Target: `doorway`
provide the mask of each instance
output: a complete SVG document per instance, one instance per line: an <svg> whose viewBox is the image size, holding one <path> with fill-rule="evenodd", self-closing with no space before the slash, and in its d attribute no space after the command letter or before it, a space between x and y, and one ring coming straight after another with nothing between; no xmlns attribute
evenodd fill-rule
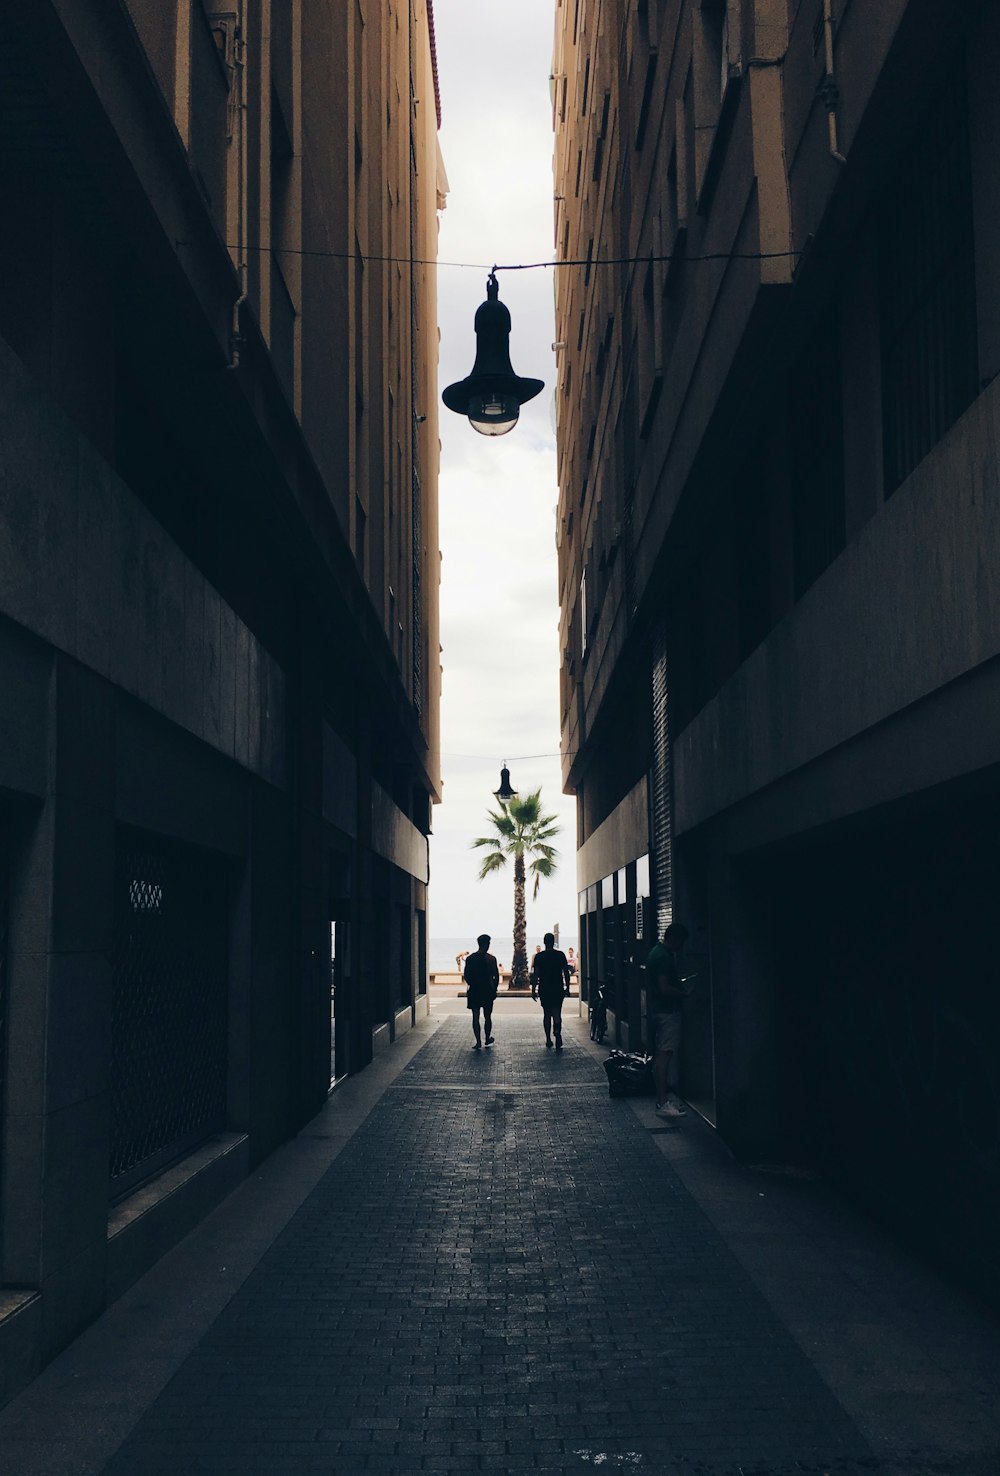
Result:
<svg viewBox="0 0 1000 1476"><path fill-rule="evenodd" d="M331 1088L350 1071L350 1049L349 1010L351 991L350 922L333 920L330 927L330 1077Z"/></svg>

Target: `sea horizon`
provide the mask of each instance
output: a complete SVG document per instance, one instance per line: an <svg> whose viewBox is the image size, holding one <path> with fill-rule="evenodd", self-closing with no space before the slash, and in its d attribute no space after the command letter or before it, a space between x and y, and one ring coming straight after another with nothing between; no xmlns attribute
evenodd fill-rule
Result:
<svg viewBox="0 0 1000 1476"><path fill-rule="evenodd" d="M429 973L442 972L454 972L456 968L456 956L459 952L474 951L476 946L475 937L446 936L428 939L428 969ZM513 935L493 935L490 950L503 968L510 969L513 952ZM558 946L565 952L571 947L578 953L578 941L576 935L561 931ZM543 945L543 932L527 934L527 953L530 960L537 946Z"/></svg>

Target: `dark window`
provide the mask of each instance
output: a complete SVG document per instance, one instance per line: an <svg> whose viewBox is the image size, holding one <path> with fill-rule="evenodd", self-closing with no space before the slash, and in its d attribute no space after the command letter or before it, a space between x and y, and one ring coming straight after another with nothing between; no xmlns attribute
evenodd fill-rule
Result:
<svg viewBox="0 0 1000 1476"><path fill-rule="evenodd" d="M398 961L395 973L394 1000L394 1009L399 1010L413 1004L413 931L410 906L405 903L397 903L396 912L398 935ZM396 884L408 888L408 882L400 877Z"/></svg>
<svg viewBox="0 0 1000 1476"><path fill-rule="evenodd" d="M225 1126L228 1024L228 902L224 874L218 863L195 852L144 837L124 837L117 856L115 937L113 954L110 1173L112 1195L118 1198Z"/></svg>
<svg viewBox="0 0 1000 1476"><path fill-rule="evenodd" d="M191 16L189 104L189 140L190 160L195 178L211 211L215 226L225 240L226 227L227 167L231 70L227 58L225 25L214 31L202 11Z"/></svg>
<svg viewBox="0 0 1000 1476"><path fill-rule="evenodd" d="M392 929L392 870L390 862L376 855L372 860L372 879L371 916L373 924L373 936L379 939L383 954L369 986L375 1021L382 1024L389 1021L394 1002L394 973L398 966L398 933ZM366 972L371 979L370 965Z"/></svg>
<svg viewBox="0 0 1000 1476"><path fill-rule="evenodd" d="M657 59L657 51L651 47L648 53L646 61L646 69L644 82L637 120L635 146L637 151L641 151L644 142L654 90Z"/></svg>
<svg viewBox="0 0 1000 1476"><path fill-rule="evenodd" d="M292 234L290 217L294 207L291 185L294 153L289 126L277 88L271 88L271 142L270 151L271 173L271 318L270 345L274 363L286 391L291 399L294 393L294 354L296 310L279 257Z"/></svg>
<svg viewBox="0 0 1000 1476"><path fill-rule="evenodd" d="M416 941L417 951L417 968L416 991L417 995L425 995L427 991L427 951L426 912L419 908L415 913L417 929Z"/></svg>
<svg viewBox="0 0 1000 1476"><path fill-rule="evenodd" d="M880 290L885 493L892 493L963 412L976 393L978 374L972 200L965 75L957 68L916 131L914 141L894 167L880 222Z"/></svg>
<svg viewBox="0 0 1000 1476"><path fill-rule="evenodd" d="M363 577L365 573L366 541L366 525L367 519L365 509L360 499L355 497L355 558Z"/></svg>

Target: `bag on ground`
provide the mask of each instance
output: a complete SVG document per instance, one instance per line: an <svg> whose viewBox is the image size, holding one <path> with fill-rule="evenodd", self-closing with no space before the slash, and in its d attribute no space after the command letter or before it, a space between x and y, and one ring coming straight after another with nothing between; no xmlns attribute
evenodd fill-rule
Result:
<svg viewBox="0 0 1000 1476"><path fill-rule="evenodd" d="M652 1056L613 1050L603 1064L608 1077L609 1095L613 1097L652 1095L655 1090L652 1068Z"/></svg>

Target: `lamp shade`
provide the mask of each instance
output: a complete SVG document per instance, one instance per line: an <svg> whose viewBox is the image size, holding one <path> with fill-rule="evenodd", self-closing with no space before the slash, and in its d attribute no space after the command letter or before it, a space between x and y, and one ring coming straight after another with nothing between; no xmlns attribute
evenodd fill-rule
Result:
<svg viewBox="0 0 1000 1476"><path fill-rule="evenodd" d="M469 377L450 385L443 391L442 398L447 408L468 418L474 429L483 435L496 436L506 434L516 426L521 405L538 394L544 386L544 381L517 376L512 369L509 355L510 313L499 300L499 289L495 274L491 273L487 285L487 299L477 310L474 322L477 344L475 363Z"/></svg>
<svg viewBox="0 0 1000 1476"><path fill-rule="evenodd" d="M501 769L500 785L494 793L495 798L502 804L506 804L511 800L517 796L517 792L512 787L510 783L510 777L508 768L505 764Z"/></svg>

